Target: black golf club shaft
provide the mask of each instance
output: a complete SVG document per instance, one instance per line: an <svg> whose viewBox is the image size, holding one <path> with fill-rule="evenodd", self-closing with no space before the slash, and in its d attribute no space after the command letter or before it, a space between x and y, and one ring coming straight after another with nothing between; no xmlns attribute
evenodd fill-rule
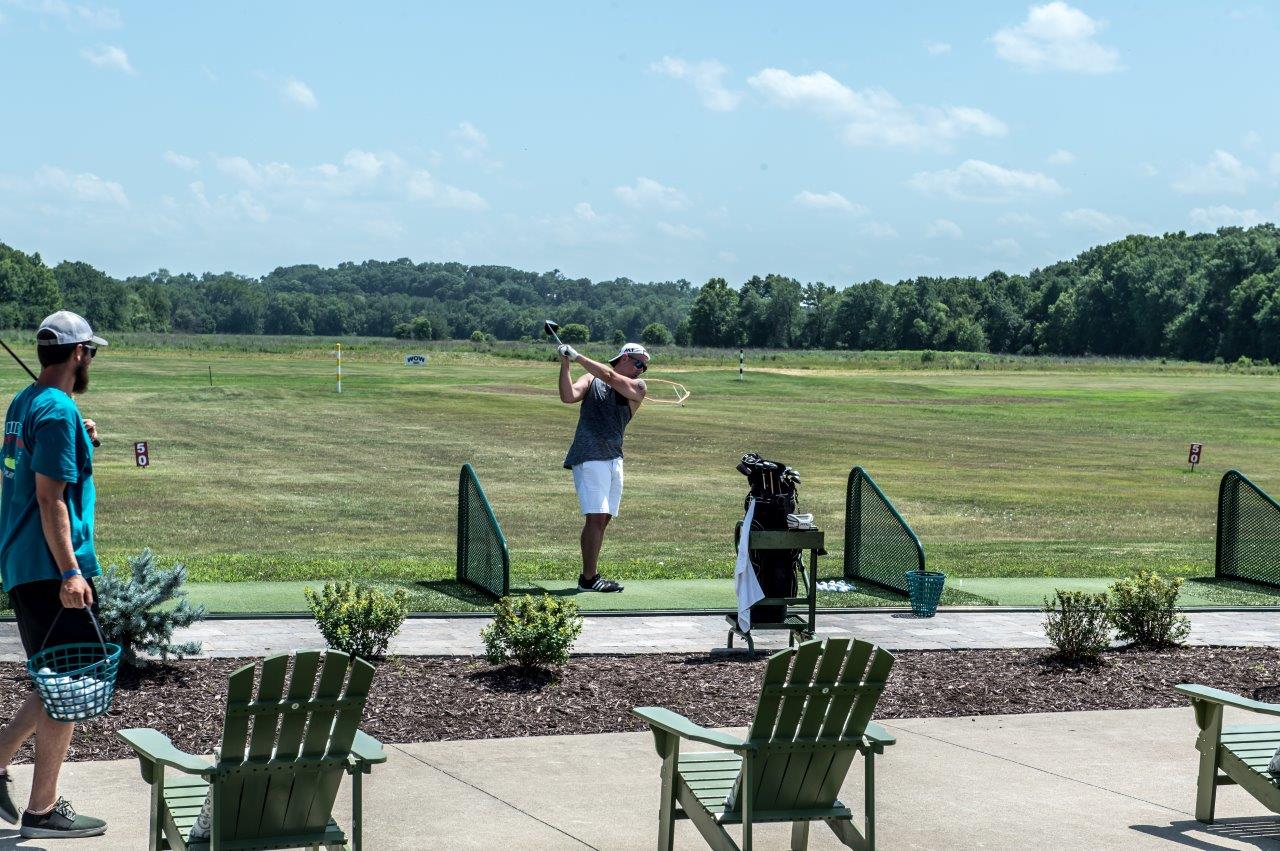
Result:
<svg viewBox="0 0 1280 851"><path fill-rule="evenodd" d="M36 375L18 355L2 340L0 340L0 345L27 373L33 381L38 380ZM100 440L95 438L90 438L94 447L100 447Z"/></svg>

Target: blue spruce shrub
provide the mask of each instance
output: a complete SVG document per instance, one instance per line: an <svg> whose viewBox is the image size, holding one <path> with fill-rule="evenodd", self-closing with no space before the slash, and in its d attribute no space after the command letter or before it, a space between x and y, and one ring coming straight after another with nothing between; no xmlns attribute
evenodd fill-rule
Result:
<svg viewBox="0 0 1280 851"><path fill-rule="evenodd" d="M191 605L182 586L188 576L185 566L179 562L167 569L159 566L152 551L148 547L135 557L128 557L128 571L111 564L95 582L99 603L101 628L107 641L121 645L124 662L142 668L147 662L138 653L158 654L165 661L171 654L179 657L200 654L201 642L172 643L174 629L189 626L205 617L206 610L203 605ZM165 606L175 600L177 605Z"/></svg>

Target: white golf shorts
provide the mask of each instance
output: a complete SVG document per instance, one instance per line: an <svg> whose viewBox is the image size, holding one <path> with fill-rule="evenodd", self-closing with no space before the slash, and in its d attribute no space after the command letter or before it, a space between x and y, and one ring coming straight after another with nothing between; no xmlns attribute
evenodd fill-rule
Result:
<svg viewBox="0 0 1280 851"><path fill-rule="evenodd" d="M624 480L622 457L606 461L587 461L574 466L572 472L582 514L601 514L606 513L612 516L618 516Z"/></svg>

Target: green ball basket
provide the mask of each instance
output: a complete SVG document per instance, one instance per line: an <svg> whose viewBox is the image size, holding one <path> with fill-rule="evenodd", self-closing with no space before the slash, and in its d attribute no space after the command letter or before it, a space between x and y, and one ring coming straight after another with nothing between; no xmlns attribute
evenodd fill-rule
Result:
<svg viewBox="0 0 1280 851"><path fill-rule="evenodd" d="M928 618L935 616L940 601L945 579L945 574L941 572L929 571L913 571L906 572L908 591L913 614L917 617Z"/></svg>
<svg viewBox="0 0 1280 851"><path fill-rule="evenodd" d="M109 711L114 694L122 649L119 645L105 642L93 612L85 608L100 639L99 643L74 643L41 649L28 660L26 667L47 714L57 721L80 721L97 717ZM63 608L54 619L54 625L67 609Z"/></svg>

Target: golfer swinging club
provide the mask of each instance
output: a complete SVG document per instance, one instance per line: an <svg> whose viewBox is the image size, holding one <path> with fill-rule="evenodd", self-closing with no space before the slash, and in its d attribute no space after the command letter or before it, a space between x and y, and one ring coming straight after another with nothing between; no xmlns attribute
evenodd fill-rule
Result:
<svg viewBox="0 0 1280 851"><path fill-rule="evenodd" d="M598 559L606 527L613 516L618 514L623 485L623 432L646 395L646 384L639 378L647 369L649 354L641 344L627 343L607 365L579 355L570 345L561 344L558 349L561 361L558 385L560 398L565 404L581 404L576 432L563 466L572 471L584 523L581 539L583 569L578 581L579 589L603 592L621 592L624 586L598 575ZM570 363L577 361L588 373L574 381L570 374Z"/></svg>

